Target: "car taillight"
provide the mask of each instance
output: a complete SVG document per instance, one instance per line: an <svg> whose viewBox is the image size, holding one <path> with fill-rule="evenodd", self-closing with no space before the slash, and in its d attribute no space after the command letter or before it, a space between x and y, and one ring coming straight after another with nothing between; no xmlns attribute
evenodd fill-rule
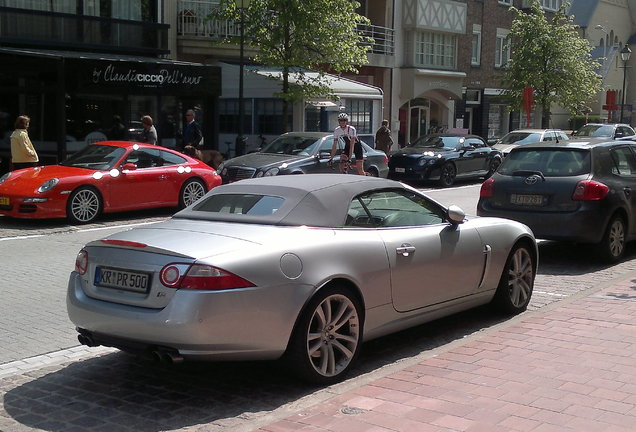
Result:
<svg viewBox="0 0 636 432"><path fill-rule="evenodd" d="M172 263L163 267L160 273L160 280L163 285L171 288L197 290L223 290L250 287L256 286L249 281L234 274L212 266L203 264L192 264Z"/></svg>
<svg viewBox="0 0 636 432"><path fill-rule="evenodd" d="M609 187L602 183L590 180L584 180L577 183L574 192L572 196L572 200L579 201L583 201L600 200L605 198L609 191Z"/></svg>
<svg viewBox="0 0 636 432"><path fill-rule="evenodd" d="M106 244L120 246L131 247L140 248L144 248L148 246L146 244L137 242L121 240L115 240L103 239L99 242Z"/></svg>
<svg viewBox="0 0 636 432"><path fill-rule="evenodd" d="M494 194L494 179L492 178L488 178L482 185L480 191L480 198L489 198L493 196Z"/></svg>
<svg viewBox="0 0 636 432"><path fill-rule="evenodd" d="M82 249L77 255L75 262L75 271L81 275L83 275L86 273L88 266L88 254L86 250Z"/></svg>
<svg viewBox="0 0 636 432"><path fill-rule="evenodd" d="M388 164L389 159L387 155L385 153L384 158L384 162L387 166Z"/></svg>

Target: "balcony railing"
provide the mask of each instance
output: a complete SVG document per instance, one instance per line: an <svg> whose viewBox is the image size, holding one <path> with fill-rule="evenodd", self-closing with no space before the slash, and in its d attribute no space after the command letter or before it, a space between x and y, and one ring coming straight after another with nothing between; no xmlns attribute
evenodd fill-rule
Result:
<svg viewBox="0 0 636 432"><path fill-rule="evenodd" d="M0 7L0 43L25 46L39 46L43 48L70 49L89 49L99 51L104 51L140 54L169 54L168 43L168 33L169 25L164 24L105 18L90 16Z"/></svg>
<svg viewBox="0 0 636 432"><path fill-rule="evenodd" d="M370 53L387 55L391 56L394 55L394 30L390 28L372 25L361 25L356 29L365 36L373 38L373 42L370 46Z"/></svg>
<svg viewBox="0 0 636 432"><path fill-rule="evenodd" d="M182 36L207 38L215 40L220 40L230 37L239 37L239 28L238 23L231 21L223 21L206 18L218 8L218 1L210 0L180 0L178 3L178 19L177 30L178 34ZM394 30L389 28L371 25L366 26L358 26L358 31L368 37L372 37L374 41L370 46L370 52L375 54L394 55Z"/></svg>

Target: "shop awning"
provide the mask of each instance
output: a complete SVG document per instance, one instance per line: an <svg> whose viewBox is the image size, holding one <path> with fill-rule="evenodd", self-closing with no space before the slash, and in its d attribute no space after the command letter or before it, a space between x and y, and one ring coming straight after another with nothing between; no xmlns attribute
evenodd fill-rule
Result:
<svg viewBox="0 0 636 432"><path fill-rule="evenodd" d="M281 91L282 73L281 69L266 69L255 66L247 66L244 87L245 94L251 97L272 97L273 94ZM340 98L353 99L370 99L381 100L383 96L382 88L326 73L325 78L334 95ZM220 64L223 71L223 98L238 98L239 66L228 64ZM299 82L299 73L292 72L289 78L291 85ZM319 73L314 71L305 71L304 73L310 80L318 77ZM329 102L328 99L315 98L311 103Z"/></svg>
<svg viewBox="0 0 636 432"><path fill-rule="evenodd" d="M216 66L152 57L145 57L107 53L80 52L59 50L42 50L1 47L0 56L6 55L10 56L4 64L10 61L16 67L20 67L20 60L47 59L60 62L64 69L64 75L68 85L79 91L104 90L147 93L171 91L178 91L180 95L221 94L221 69Z"/></svg>

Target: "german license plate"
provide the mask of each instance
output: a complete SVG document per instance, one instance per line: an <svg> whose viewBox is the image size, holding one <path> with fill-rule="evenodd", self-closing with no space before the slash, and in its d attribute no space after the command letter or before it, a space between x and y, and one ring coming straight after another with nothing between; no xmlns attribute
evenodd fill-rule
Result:
<svg viewBox="0 0 636 432"><path fill-rule="evenodd" d="M401 167L396 167L395 170L395 172L400 173L405 173L405 168Z"/></svg>
<svg viewBox="0 0 636 432"><path fill-rule="evenodd" d="M515 194L511 194L510 200L512 204L521 205L535 206L539 206L543 205L543 195Z"/></svg>
<svg viewBox="0 0 636 432"><path fill-rule="evenodd" d="M142 293L147 293L150 283L150 275L146 273L133 272L116 269L101 267L97 267L95 273L94 284L97 286L124 290Z"/></svg>
<svg viewBox="0 0 636 432"><path fill-rule="evenodd" d="M10 205L10 198L8 197L0 197L0 205L4 205L6 206Z"/></svg>

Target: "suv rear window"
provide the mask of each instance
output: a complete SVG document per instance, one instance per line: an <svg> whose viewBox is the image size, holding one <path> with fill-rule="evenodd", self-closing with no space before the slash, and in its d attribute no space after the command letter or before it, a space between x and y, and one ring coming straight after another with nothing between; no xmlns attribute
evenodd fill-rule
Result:
<svg viewBox="0 0 636 432"><path fill-rule="evenodd" d="M539 172L547 177L576 176L591 172L590 152L582 149L551 149L547 148L535 149L525 149L519 148L519 150L511 152L504 160L497 172L503 175L510 175L523 174L529 172Z"/></svg>

